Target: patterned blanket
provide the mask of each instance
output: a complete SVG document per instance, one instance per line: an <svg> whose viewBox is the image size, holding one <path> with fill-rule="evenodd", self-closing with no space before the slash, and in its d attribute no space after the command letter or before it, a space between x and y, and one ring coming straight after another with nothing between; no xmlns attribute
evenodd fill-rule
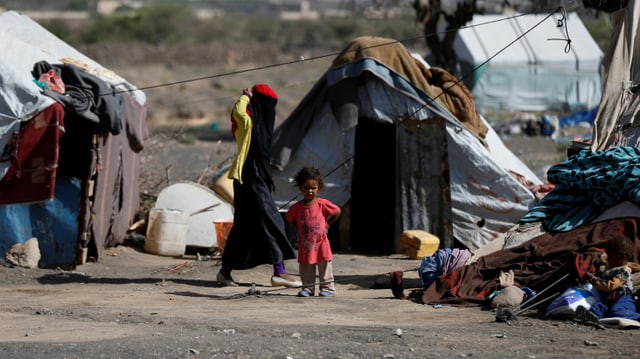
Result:
<svg viewBox="0 0 640 359"><path fill-rule="evenodd" d="M547 231L569 231L585 224L589 223L600 215L608 208L625 200L635 203L640 205L640 149L632 147L615 147L608 150L596 151L583 150L569 159L550 168L547 174L548 181L555 185L554 189L548 194L524 216L520 219L520 223L541 222Z"/></svg>

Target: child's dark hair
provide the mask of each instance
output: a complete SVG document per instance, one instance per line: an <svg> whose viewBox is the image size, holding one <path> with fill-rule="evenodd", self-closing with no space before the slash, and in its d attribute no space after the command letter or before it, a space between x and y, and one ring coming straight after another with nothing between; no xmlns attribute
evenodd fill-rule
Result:
<svg viewBox="0 0 640 359"><path fill-rule="evenodd" d="M295 187L299 187L304 184L305 181L311 179L317 181L319 189L324 189L325 185L323 176L319 170L315 168L311 167L304 167L295 175L294 179Z"/></svg>
<svg viewBox="0 0 640 359"><path fill-rule="evenodd" d="M614 253L627 260L631 259L634 253L634 244L632 240L628 237L624 235L616 235L605 242L604 247L605 251L609 254L613 254Z"/></svg>

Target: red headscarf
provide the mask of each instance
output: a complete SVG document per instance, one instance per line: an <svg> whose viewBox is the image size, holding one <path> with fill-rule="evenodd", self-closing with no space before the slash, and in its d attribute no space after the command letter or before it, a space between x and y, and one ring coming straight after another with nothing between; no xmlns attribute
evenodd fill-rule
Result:
<svg viewBox="0 0 640 359"><path fill-rule="evenodd" d="M264 96L277 100L278 98L276 93L271 87L266 84L255 84L252 89L252 93L257 93ZM237 128L237 123L232 113L230 117L231 123L231 132L235 137L235 132ZM247 107L247 113L250 117L251 113L249 107Z"/></svg>
<svg viewBox="0 0 640 359"><path fill-rule="evenodd" d="M256 92L263 95L274 99L278 99L278 97L276 93L272 88L265 84L257 84L252 88L252 92Z"/></svg>

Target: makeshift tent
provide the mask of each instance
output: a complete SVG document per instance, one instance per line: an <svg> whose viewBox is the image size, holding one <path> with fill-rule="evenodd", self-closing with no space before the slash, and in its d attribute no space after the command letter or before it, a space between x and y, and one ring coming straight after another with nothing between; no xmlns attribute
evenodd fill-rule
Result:
<svg viewBox="0 0 640 359"><path fill-rule="evenodd" d="M40 267L48 268L72 268L90 259L98 260L104 247L122 243L139 204L138 181L140 160L139 153L147 136L145 96L131 84L70 46L27 17L17 12L11 11L0 14L0 42L5 50L0 60L0 146L2 153L0 164L0 253L4 254L9 247L37 237L41 253ZM63 82L64 88L56 81L46 82L47 75Z"/></svg>
<svg viewBox="0 0 640 359"><path fill-rule="evenodd" d="M586 110L598 105L601 95L601 68L602 52L576 13L569 13L565 19L559 12L551 16L531 14L508 17L501 15L474 15L473 19L466 27L459 30L454 45L460 66L461 75L472 92L478 109L482 114L487 110L564 111Z"/></svg>
<svg viewBox="0 0 640 359"><path fill-rule="evenodd" d="M612 13L613 29L609 48L603 61L607 76L605 80L602 98L594 123L594 130L592 150L602 150L617 146L623 146L640 147L640 132L637 128L640 124L640 59L638 55L640 51L640 2L629 0L625 9Z"/></svg>
<svg viewBox="0 0 640 359"><path fill-rule="evenodd" d="M557 187L533 207L531 212L520 220L530 222L540 218L549 230L567 230L584 223L591 221L607 209L622 202L630 202L636 205L640 204L640 198L637 194L638 181L637 168L640 155L638 148L638 111L640 104L637 92L640 87L640 67L635 55L640 48L638 37L640 6L637 1L629 2L627 7L612 14L614 21L614 30L611 37L610 46L604 61L607 75L601 103L594 122L592 152L582 151L572 157L567 161L551 168L546 175ZM637 211L631 210L626 215L637 215Z"/></svg>
<svg viewBox="0 0 640 359"><path fill-rule="evenodd" d="M443 246L452 247L454 239L472 249L483 245L511 227L527 210L534 197L527 185L538 185L542 182L504 145L495 132L476 111L469 91L445 70L430 67L396 40L362 36L348 45L292 113L275 131L272 153L276 188L274 199L283 211L297 198L298 192L290 180L302 166L314 166L326 175L327 188L321 195L342 207L349 205L350 215L345 212L342 219L349 224L348 238L340 238L352 250L393 252L402 231L412 229L423 229L439 237Z"/></svg>

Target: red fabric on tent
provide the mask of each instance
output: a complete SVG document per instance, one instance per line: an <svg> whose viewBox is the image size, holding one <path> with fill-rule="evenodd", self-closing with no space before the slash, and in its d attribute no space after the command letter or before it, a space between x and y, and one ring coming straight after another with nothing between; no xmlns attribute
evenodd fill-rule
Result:
<svg viewBox="0 0 640 359"><path fill-rule="evenodd" d="M19 131L12 136L6 147L5 152L11 162L11 166L0 182L0 205L39 202L53 198L58 161L58 154L60 139L64 132L64 118L65 112L61 104L55 103L30 120L23 123Z"/></svg>

